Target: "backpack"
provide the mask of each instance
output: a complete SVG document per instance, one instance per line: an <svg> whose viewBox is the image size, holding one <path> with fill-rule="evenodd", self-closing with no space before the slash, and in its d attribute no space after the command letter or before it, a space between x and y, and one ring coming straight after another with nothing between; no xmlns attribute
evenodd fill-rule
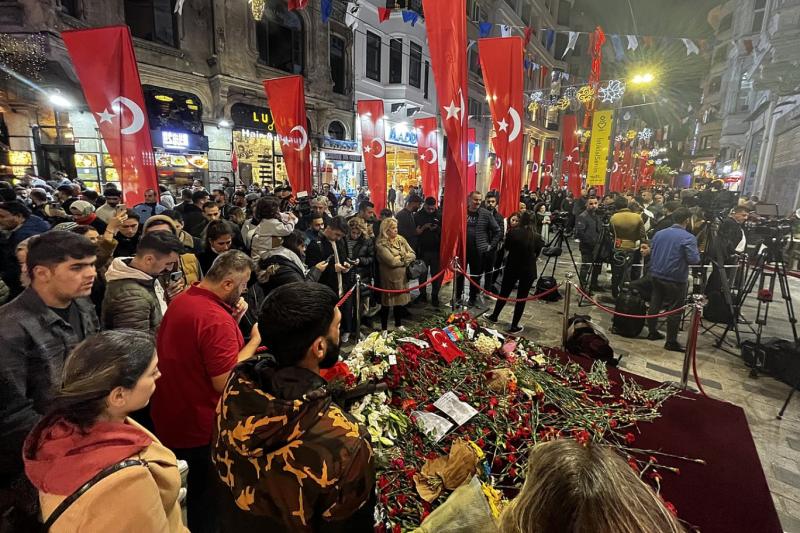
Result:
<svg viewBox="0 0 800 533"><path fill-rule="evenodd" d="M552 289L558 285L556 278L551 276L541 276L538 280L536 284L535 294L540 294ZM542 300L550 302L556 302L562 300L561 292L557 290L552 293L542 298Z"/></svg>
<svg viewBox="0 0 800 533"><path fill-rule="evenodd" d="M619 295L616 301L615 310L621 313L633 315L646 315L646 306L644 301L641 297L638 292L632 289L626 284L621 290ZM637 338L644 328L645 324L645 318L633 318L614 315L613 320L613 328L612 332L621 336L629 338Z"/></svg>

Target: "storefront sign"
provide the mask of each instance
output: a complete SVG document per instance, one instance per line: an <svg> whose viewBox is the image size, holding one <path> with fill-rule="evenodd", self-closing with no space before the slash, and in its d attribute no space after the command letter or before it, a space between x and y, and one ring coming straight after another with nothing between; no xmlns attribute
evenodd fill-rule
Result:
<svg viewBox="0 0 800 533"><path fill-rule="evenodd" d="M335 150L349 152L357 152L358 150L357 142L355 141L334 139L329 137L323 137L321 143L321 148L329 150Z"/></svg>
<svg viewBox="0 0 800 533"><path fill-rule="evenodd" d="M358 162L362 161L362 157L358 154L345 153L333 152L327 151L329 152L324 152L326 160L337 161L343 161Z"/></svg>
<svg viewBox="0 0 800 533"><path fill-rule="evenodd" d="M237 128L250 129L273 132L275 126L271 109L239 103L231 106L231 118Z"/></svg>
<svg viewBox="0 0 800 533"><path fill-rule="evenodd" d="M208 139L206 136L183 132L167 130L152 130L151 133L154 148L160 148L167 151L178 152L208 152Z"/></svg>
<svg viewBox="0 0 800 533"><path fill-rule="evenodd" d="M411 129L404 125L394 125L389 129L387 137L387 142L416 147L418 142L417 133Z"/></svg>
<svg viewBox="0 0 800 533"><path fill-rule="evenodd" d="M162 146L167 149L188 149L189 145L189 138L187 133L168 131L162 131Z"/></svg>

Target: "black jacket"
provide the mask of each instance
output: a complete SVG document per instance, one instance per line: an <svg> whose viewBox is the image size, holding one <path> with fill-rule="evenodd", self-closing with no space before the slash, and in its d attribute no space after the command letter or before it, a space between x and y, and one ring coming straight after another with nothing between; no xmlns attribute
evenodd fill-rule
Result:
<svg viewBox="0 0 800 533"><path fill-rule="evenodd" d="M358 266L353 268L350 273L352 275L358 273L363 281L371 280L374 276L375 260L375 248L374 239L362 236L352 245L352 252L350 252L350 241L347 242L350 259L359 259Z"/></svg>
<svg viewBox="0 0 800 533"><path fill-rule="evenodd" d="M441 236L441 212L438 210L433 213L428 213L424 208L415 214L415 220L417 227L421 227L427 224L432 224L436 226L435 229L425 229L418 237L417 243L419 252L438 252L440 250Z"/></svg>
<svg viewBox="0 0 800 533"><path fill-rule="evenodd" d="M505 244L505 248L508 253L506 264L507 271L522 274L531 274L535 279L537 271L536 261L540 252L545 245L544 241L540 235L536 233L531 234L530 230L520 227L510 229L506 237Z"/></svg>
<svg viewBox="0 0 800 533"><path fill-rule="evenodd" d="M501 231L495 219L487 209L483 208L478 208L477 213L477 219L474 228L475 245L479 253L484 253L493 248L496 248L501 238ZM469 238L470 229L468 221L467 233ZM473 213L467 212L467 218Z"/></svg>
<svg viewBox="0 0 800 533"><path fill-rule="evenodd" d="M591 214L585 209L576 219L576 236L580 242L579 247L580 251L584 253L593 253L595 247L599 240L602 228L602 224L599 217L595 214Z"/></svg>
<svg viewBox="0 0 800 533"><path fill-rule="evenodd" d="M488 211L493 217L498 226L499 230L499 241L503 241L505 234L505 227L504 223L505 219L499 212L497 209Z"/></svg>
<svg viewBox="0 0 800 533"><path fill-rule="evenodd" d="M184 207L183 215L184 217L184 230L195 238L200 239L208 223L208 221L203 214L203 210L193 204L189 204Z"/></svg>
<svg viewBox="0 0 800 533"><path fill-rule="evenodd" d="M736 248L742 239L743 235L742 226L731 217L725 219L720 223L718 231L718 241L723 254L726 259L736 254Z"/></svg>
<svg viewBox="0 0 800 533"><path fill-rule="evenodd" d="M21 453L23 441L36 422L47 410L54 394L61 382L63 365L67 355L77 343L100 330L94 306L88 298L76 299L73 304L79 317L80 327L77 331L46 305L33 288L27 288L14 300L0 308L0 314L5 322L0 331L0 433L0 480L7 480L22 473Z"/></svg>
<svg viewBox="0 0 800 533"><path fill-rule="evenodd" d="M416 252L418 241L418 237L416 233L418 223L415 221L416 213L411 213L408 209L404 208L396 215L398 226L398 232L400 236L404 237L412 249Z"/></svg>
<svg viewBox="0 0 800 533"><path fill-rule="evenodd" d="M349 258L346 245L343 239L335 242L330 241L322 235L319 240L310 242L306 251L306 264L309 268L313 269L316 264L327 259L333 255L333 246L337 246L337 251L340 264L343 264ZM335 271L335 260L332 258L327 268L319 278L319 282L331 288L338 293L337 275ZM348 276L349 275L342 273L342 288L344 292L349 289Z"/></svg>

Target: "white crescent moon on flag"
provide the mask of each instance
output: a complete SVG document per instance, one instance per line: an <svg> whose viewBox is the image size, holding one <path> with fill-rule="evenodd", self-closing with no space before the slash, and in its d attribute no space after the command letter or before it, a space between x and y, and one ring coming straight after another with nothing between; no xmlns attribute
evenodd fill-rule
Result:
<svg viewBox="0 0 800 533"><path fill-rule="evenodd" d="M553 166L550 164L546 164L545 166L544 164L544 173L547 174L552 174L552 170ZM548 169L549 166L549 171Z"/></svg>
<svg viewBox="0 0 800 533"><path fill-rule="evenodd" d="M384 157L386 149L385 144L383 140L378 138L374 138L372 142L374 143L376 142L380 145L380 149L379 153L374 155L375 158L380 158Z"/></svg>
<svg viewBox="0 0 800 533"><path fill-rule="evenodd" d="M495 166L497 169L501 169L502 167L502 162L500 158L498 156L495 161Z"/></svg>
<svg viewBox="0 0 800 533"><path fill-rule="evenodd" d="M308 136L306 131L304 127L298 125L291 129L290 133L297 131L301 134L301 139L300 146L294 149L297 151L302 151L306 148L308 141Z"/></svg>
<svg viewBox="0 0 800 533"><path fill-rule="evenodd" d="M615 162L612 171L612 173L614 173L618 172L619 168L619 163L617 162Z"/></svg>
<svg viewBox="0 0 800 533"><path fill-rule="evenodd" d="M141 130L145 122L144 114L141 108L133 101L126 97L119 96L110 102L112 109L118 108L120 105L124 105L131 112L133 119L130 125L120 130L121 134L129 135L137 133ZM119 112L121 118L121 108Z"/></svg>
<svg viewBox="0 0 800 533"><path fill-rule="evenodd" d="M440 341L441 345L443 348L447 348L448 344L448 338L441 330L435 329L432 332L432 336L433 340L436 340L436 335L439 334L443 335L444 339L443 341Z"/></svg>
<svg viewBox="0 0 800 533"><path fill-rule="evenodd" d="M465 109L465 104L463 92L461 89L459 89L460 97L461 114L462 124L466 124L467 120L467 109Z"/></svg>
<svg viewBox="0 0 800 533"><path fill-rule="evenodd" d="M427 163L430 164L436 163L438 160L438 155L434 149L429 147L428 149L427 147L426 153L430 153L430 160L426 160Z"/></svg>
<svg viewBox="0 0 800 533"><path fill-rule="evenodd" d="M510 107L507 114L511 117L513 124L511 133L508 138L508 141L511 142L515 141L518 137L520 133L521 129L521 119L519 114L515 108Z"/></svg>
<svg viewBox="0 0 800 533"><path fill-rule="evenodd" d="M532 172L537 173L539 172L539 164L537 163L533 163Z"/></svg>

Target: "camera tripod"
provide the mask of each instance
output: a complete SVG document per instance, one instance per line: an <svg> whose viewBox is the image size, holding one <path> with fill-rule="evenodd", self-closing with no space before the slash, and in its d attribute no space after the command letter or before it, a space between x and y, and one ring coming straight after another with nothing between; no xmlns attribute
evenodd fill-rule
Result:
<svg viewBox="0 0 800 533"><path fill-rule="evenodd" d="M741 346L741 338L738 323L740 316L740 310L737 305L741 291L734 297L729 277L725 265L725 258L717 232L717 221L707 219L705 228L698 234L698 240L703 234L706 238L706 245L700 267L703 281L700 290L704 295L707 291L708 280L706 274L706 267L710 264L712 268L712 276L716 273L719 279L719 289L722 296L724 305L728 313L729 320L725 325L725 329L722 334L717 336L712 332L718 338L714 346L719 349L738 356L739 354L725 350L722 346L728 333L733 329L736 336L736 346ZM714 325L705 328L704 332L709 332Z"/></svg>
<svg viewBox="0 0 800 533"><path fill-rule="evenodd" d="M555 254L543 254L547 256L547 259L543 267L541 276L544 276L551 259L554 259L552 275L555 279L555 273L558 263L558 259L565 244L573 266L580 281L581 287L583 287L583 281L580 279L579 270L568 238L565 237L565 227L562 226L555 229L555 233L547 244L545 250L550 249L556 249L559 251Z"/></svg>
<svg viewBox="0 0 800 533"><path fill-rule="evenodd" d="M758 325L756 335L756 344L760 345L763 327L767 324L770 306L775 289L776 280L780 289L781 295L785 302L787 313L792 330L794 343L798 345L797 321L791 296L786 266L781 247L781 239L772 235L763 245L734 304L734 327L740 316L742 308L747 298L754 289L757 281L759 283L757 296L758 302L756 324ZM723 333L719 343L723 340L731 328L730 324ZM770 298L766 297L765 290L769 292Z"/></svg>

